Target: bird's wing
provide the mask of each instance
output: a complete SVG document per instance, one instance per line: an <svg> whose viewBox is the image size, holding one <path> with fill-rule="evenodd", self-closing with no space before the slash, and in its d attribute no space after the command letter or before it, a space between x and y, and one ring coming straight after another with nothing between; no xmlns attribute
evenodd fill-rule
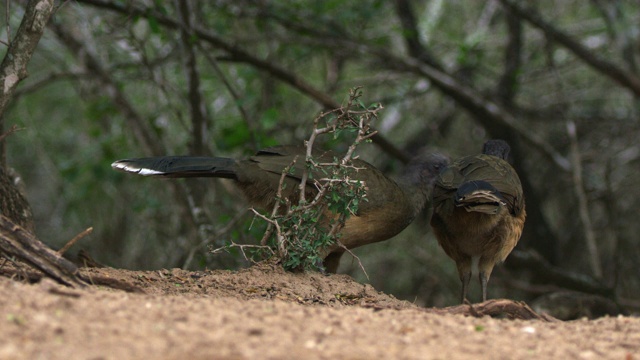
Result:
<svg viewBox="0 0 640 360"><path fill-rule="evenodd" d="M370 164L360 159L354 159L352 163L353 167L348 169L347 173L350 179L363 181L366 187L365 200L360 203L358 215L364 214L383 203L393 202L399 196L396 184L377 169ZM302 146L277 146L261 150L249 159L254 162L264 171L280 175L285 167L290 165L296 156L297 158L288 177L296 180L300 180L304 171L306 148ZM339 161L335 153L329 151L313 150L314 161L321 163L331 163ZM316 170L311 173L307 186L312 186L314 179L331 178L330 167L325 170ZM382 191L374 191L378 189L386 189Z"/></svg>
<svg viewBox="0 0 640 360"><path fill-rule="evenodd" d="M250 161L256 163L259 168L265 171L279 175L288 166L292 165L291 169L288 176L295 179L301 179L305 166L306 147L290 145L288 146L276 146L263 149L257 152L254 156L250 157ZM314 149L312 153L316 161L329 162L333 161L333 152L318 151ZM326 176L321 171L313 171L310 175L310 179ZM295 159L295 164L292 163Z"/></svg>
<svg viewBox="0 0 640 360"><path fill-rule="evenodd" d="M524 207L524 198L520 180L514 168L506 161L494 156L481 154L476 156L475 167L471 166L467 169L467 175L464 176L472 180L476 179L487 181L492 185L502 194L506 201L511 213L515 215L519 214Z"/></svg>
<svg viewBox="0 0 640 360"><path fill-rule="evenodd" d="M448 167L441 171L435 181L432 196L432 204L434 208L440 208L441 213L449 213L453 212L454 206L454 196L458 187L464 182L464 177L460 171L459 165L458 161L454 161Z"/></svg>

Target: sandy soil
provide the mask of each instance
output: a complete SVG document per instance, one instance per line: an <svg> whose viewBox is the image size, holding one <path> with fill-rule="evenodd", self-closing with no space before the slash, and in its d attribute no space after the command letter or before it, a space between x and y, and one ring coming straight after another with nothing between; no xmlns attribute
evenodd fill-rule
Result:
<svg viewBox="0 0 640 360"><path fill-rule="evenodd" d="M433 309L425 309L376 291L372 286L357 283L346 275L296 274L286 273L275 265L261 264L239 272L223 271L192 272L176 269L147 272L112 269L91 269L82 271L90 277L115 280L129 285L131 291L116 290L101 285L79 290L67 288L47 279L32 284L0 276L0 359L471 359L640 359L640 318L621 317L565 322L546 322L539 320L511 320L486 317L478 318L438 313Z"/></svg>

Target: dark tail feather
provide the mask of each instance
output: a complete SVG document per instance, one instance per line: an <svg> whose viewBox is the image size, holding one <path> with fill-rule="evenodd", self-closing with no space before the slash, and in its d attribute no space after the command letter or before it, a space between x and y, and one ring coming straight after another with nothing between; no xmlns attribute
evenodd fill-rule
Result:
<svg viewBox="0 0 640 360"><path fill-rule="evenodd" d="M235 164L235 160L227 158L209 157L173 156L166 157L156 157L118 160L111 164L113 169L125 172L134 173L145 176L155 176L176 178L199 177L215 177L236 179Z"/></svg>
<svg viewBox="0 0 640 360"><path fill-rule="evenodd" d="M463 207L468 211L479 212L489 214L496 214L502 206L506 205L506 202L502 194L492 185L486 181L480 180L465 182L458 189L456 194L455 205L459 207Z"/></svg>

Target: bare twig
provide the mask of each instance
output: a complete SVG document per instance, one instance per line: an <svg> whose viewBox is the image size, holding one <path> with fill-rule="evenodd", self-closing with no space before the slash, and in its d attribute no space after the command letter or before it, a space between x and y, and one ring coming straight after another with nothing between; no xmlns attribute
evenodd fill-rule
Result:
<svg viewBox="0 0 640 360"><path fill-rule="evenodd" d="M78 234L64 245L59 251L58 249L58 255L62 256L67 251L78 241L93 232L93 227L90 227Z"/></svg>
<svg viewBox="0 0 640 360"><path fill-rule="evenodd" d="M278 189L276 195L276 201L271 213L270 219L274 219L278 213L282 202L286 202L288 204L289 200L282 197L282 190L284 187L284 182L292 167L296 164L298 157L296 156L288 166L283 169L279 182ZM260 242L262 246L266 245L268 240L271 236L274 230L274 224L270 221L268 221L268 227L263 236ZM255 214L259 214L254 208L251 209ZM281 254L285 254L282 251Z"/></svg>
<svg viewBox="0 0 640 360"><path fill-rule="evenodd" d="M357 261L359 267L363 272L368 281L369 277L367 272L363 264L360 259L353 251L342 244L339 239L338 240L337 238L336 243Z"/></svg>
<svg viewBox="0 0 640 360"><path fill-rule="evenodd" d="M314 225L310 227L304 223L308 217L302 215L312 212L315 218L314 223L319 222L329 226L322 235L328 237L321 240L329 246L333 243L348 252L357 260L366 276L368 275L359 258L339 241L339 233L348 217L355 214L353 199L346 197L345 210L333 215L329 212L329 206L325 198L328 191L341 191L336 189L344 184L351 189L355 189L355 196L363 196L367 193L357 195L359 191L365 192L365 185L360 181L351 179L344 171L358 171L359 168L351 164L355 147L362 142L371 138L375 132L370 129L370 122L382 108L382 105L365 111L352 110L356 101L361 94L358 87L350 92L348 105L323 113L314 119L311 135L305 143L305 165L302 170L297 188L297 204L292 205L291 194L284 196L285 182L298 160L297 155L281 173L273 207L268 215L264 215L252 208L255 217L264 220L268 225L259 245L248 247L262 249L275 246L275 252L280 259L287 259L292 252L301 249L300 257L303 261L294 260L290 266L313 266L303 259L316 259L318 255L315 251L321 250L317 244L318 229ZM358 129L355 139L344 156L331 162L325 159L320 163L314 160L313 146L319 135L331 133L348 128ZM317 178L317 171L323 167L331 169L332 176ZM236 246L244 253L246 247L232 242L230 245L214 250L215 253ZM315 185L314 197L308 200L307 195L309 184ZM275 236L275 241L272 245L267 242ZM313 183L309 180L312 171L314 175ZM321 121L326 121L326 126L319 126ZM330 114L335 116L327 119ZM286 204L286 209L281 208Z"/></svg>
<svg viewBox="0 0 640 360"><path fill-rule="evenodd" d="M208 245L215 242L215 240L228 233L246 213L243 211L238 213L221 228L215 231L215 233L194 246L191 247L184 262L182 266L183 269L186 269L190 267L192 261L198 250L204 248Z"/></svg>
<svg viewBox="0 0 640 360"><path fill-rule="evenodd" d="M213 254L218 254L224 251L228 251L231 248L238 248L241 252L245 260L253 263L257 263L253 258L247 255L246 249L256 249L263 250L269 252L273 255L273 250L269 246L263 245L243 244L239 244L232 241L229 245L222 247L217 248L210 251ZM262 216L262 215L258 213L258 216Z"/></svg>
<svg viewBox="0 0 640 360"><path fill-rule="evenodd" d="M24 130L24 128L18 128L17 125L14 124L10 129L2 134L0 134L0 142L4 141L5 138L9 136L18 131Z"/></svg>
<svg viewBox="0 0 640 360"><path fill-rule="evenodd" d="M285 245L285 234L283 234L280 225L276 219L275 221L275 217L270 218L261 214L253 208L250 208L256 216L262 219L275 229L276 233L276 240L278 252L280 257L283 258L287 253L287 249ZM265 236L261 241L261 246L266 246L266 240L268 240L268 236ZM271 232L267 231L265 235L269 234L269 237L273 231L272 229Z"/></svg>
<svg viewBox="0 0 640 360"><path fill-rule="evenodd" d="M341 111L342 107L331 112L322 113L314 119L314 124L312 132L309 139L305 142L306 148L305 163L308 165L314 165L312 158L312 154L313 146L317 137L320 135L336 131L337 121L325 127L318 128L318 122L334 111L339 112ZM299 204L306 204L306 194L305 190L309 174L308 167L305 166L299 185ZM324 192L321 188L318 196L315 198L321 198Z"/></svg>

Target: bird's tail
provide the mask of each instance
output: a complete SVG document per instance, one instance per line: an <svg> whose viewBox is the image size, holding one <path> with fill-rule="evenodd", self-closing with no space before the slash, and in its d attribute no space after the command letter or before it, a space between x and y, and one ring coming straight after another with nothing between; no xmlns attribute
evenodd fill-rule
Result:
<svg viewBox="0 0 640 360"><path fill-rule="evenodd" d="M489 182L480 180L466 182L457 189L455 201L455 205L459 207L463 207L468 211L479 212L489 214L497 214L502 206L506 205L506 202L502 194L492 185Z"/></svg>
<svg viewBox="0 0 640 360"><path fill-rule="evenodd" d="M227 158L212 157L172 156L167 156L163 157L155 157L119 160L111 164L112 168L120 171L134 173L145 176L152 176L178 178L197 177L203 177L236 178L235 164L235 160Z"/></svg>

